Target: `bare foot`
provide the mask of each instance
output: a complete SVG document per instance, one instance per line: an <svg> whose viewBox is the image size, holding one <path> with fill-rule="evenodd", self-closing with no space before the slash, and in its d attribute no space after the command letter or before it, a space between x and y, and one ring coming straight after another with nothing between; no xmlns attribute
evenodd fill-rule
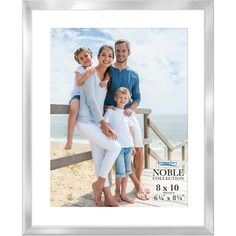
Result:
<svg viewBox="0 0 236 236"><path fill-rule="evenodd" d="M121 202L121 197L119 192L115 191L115 196L114 197L117 202Z"/></svg>
<svg viewBox="0 0 236 236"><path fill-rule="evenodd" d="M142 192L146 194L149 194L150 193L150 189L148 188L146 188L142 185L140 185L138 190L134 187L131 192L133 193Z"/></svg>
<svg viewBox="0 0 236 236"><path fill-rule="evenodd" d="M110 207L119 207L119 205L117 201L113 198L109 199L105 199L105 206Z"/></svg>
<svg viewBox="0 0 236 236"><path fill-rule="evenodd" d="M150 189L145 187L142 185L140 185L139 188L138 192L142 192L146 194L149 194L150 193Z"/></svg>
<svg viewBox="0 0 236 236"><path fill-rule="evenodd" d="M92 186L94 194L94 199L96 206L101 207L103 204L101 200L102 191L96 183L96 182L92 184Z"/></svg>
<svg viewBox="0 0 236 236"><path fill-rule="evenodd" d="M146 199L146 194L144 192L140 191L139 190L136 194L136 197L141 200L145 201Z"/></svg>
<svg viewBox="0 0 236 236"><path fill-rule="evenodd" d="M150 193L150 189L149 188L145 188L144 186L144 190L146 194L149 194Z"/></svg>
<svg viewBox="0 0 236 236"><path fill-rule="evenodd" d="M140 195L144 195L145 196L145 200L149 200L149 197L147 191L151 192L150 191L148 188L143 188L145 187L141 185L137 193L137 195L141 196L142 199L144 197Z"/></svg>
<svg viewBox="0 0 236 236"><path fill-rule="evenodd" d="M133 202L135 201L130 198L125 194L121 194L120 196L121 200L129 203L135 203Z"/></svg>
<svg viewBox="0 0 236 236"><path fill-rule="evenodd" d="M67 142L64 149L66 150L70 150L72 147L72 142Z"/></svg>

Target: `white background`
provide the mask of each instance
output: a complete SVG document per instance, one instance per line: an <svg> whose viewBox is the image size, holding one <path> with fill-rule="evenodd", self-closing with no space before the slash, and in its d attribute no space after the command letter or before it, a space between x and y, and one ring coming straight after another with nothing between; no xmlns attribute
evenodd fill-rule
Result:
<svg viewBox="0 0 236 236"><path fill-rule="evenodd" d="M0 47L1 89L0 93L1 109L0 127L1 161L1 167L0 172L1 178L0 207L1 217L1 235L21 235L22 221L22 214L21 210L22 194L21 188L22 184L21 178L22 174L22 106L21 102L22 94L22 77L21 60L22 56L21 5L21 0L10 0L1 2L0 22L1 26ZM236 155L233 149L235 146L235 125L236 117L235 104L236 98L235 94L236 84L235 66L236 40L235 24L236 18L236 3L232 0L215 0L215 236L235 235L236 231L235 226L235 177Z"/></svg>

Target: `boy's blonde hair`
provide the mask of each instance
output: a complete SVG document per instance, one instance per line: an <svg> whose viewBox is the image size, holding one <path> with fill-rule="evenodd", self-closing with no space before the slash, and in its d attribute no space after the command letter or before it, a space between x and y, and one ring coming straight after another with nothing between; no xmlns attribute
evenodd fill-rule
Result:
<svg viewBox="0 0 236 236"><path fill-rule="evenodd" d="M77 57L81 52L88 52L86 53L90 54L91 58L92 56L92 52L89 48L83 47L81 47L77 49L74 53L74 58L80 65L80 63Z"/></svg>
<svg viewBox="0 0 236 236"><path fill-rule="evenodd" d="M124 87L121 87L117 89L114 95L114 99L115 98L119 95L117 94L123 94L128 95L130 101L131 97L130 93L128 89Z"/></svg>

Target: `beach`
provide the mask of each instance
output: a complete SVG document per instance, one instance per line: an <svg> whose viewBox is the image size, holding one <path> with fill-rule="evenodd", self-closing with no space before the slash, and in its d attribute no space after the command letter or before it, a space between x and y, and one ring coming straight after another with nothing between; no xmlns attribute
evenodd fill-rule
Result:
<svg viewBox="0 0 236 236"><path fill-rule="evenodd" d="M91 185L95 180L96 178L92 160L80 163L69 166L51 171L50 176L50 191L51 197L50 201L52 207L57 207L62 206L73 201L86 193L91 192ZM79 143L73 144L71 151L64 150L65 142L51 142L51 159L54 159L72 154L85 152L90 150L89 144L77 144Z"/></svg>
<svg viewBox="0 0 236 236"><path fill-rule="evenodd" d="M50 201L51 203L51 207L61 207L74 202L78 198L92 191L91 187L92 183L96 180L95 169L94 171L93 161L89 160L84 162L51 171L50 176L50 193L51 197ZM75 143L70 151L64 150L65 142L51 142L51 159L54 159L74 154L79 153L90 151L90 147L89 144L81 143ZM180 150L176 150L172 156L172 160L180 160L181 156ZM155 152L159 154L162 158L164 155L164 149L155 149ZM151 168L156 168L156 162L152 157L150 160ZM113 178L114 181L114 175Z"/></svg>

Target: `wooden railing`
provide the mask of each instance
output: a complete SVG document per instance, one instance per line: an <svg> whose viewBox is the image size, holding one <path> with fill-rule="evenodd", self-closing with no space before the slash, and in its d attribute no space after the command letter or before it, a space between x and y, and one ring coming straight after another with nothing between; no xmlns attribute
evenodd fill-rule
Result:
<svg viewBox="0 0 236 236"><path fill-rule="evenodd" d="M144 152L145 168L150 168L150 156L157 160L163 160L154 150L150 148L150 144L152 141L150 137L149 138L150 129L157 135L167 148L167 160L170 160L172 152L180 147L182 151L182 166L184 166L186 162L186 149L187 141L184 141L177 145L173 146L152 121L150 120L149 115L151 113L151 109L143 108L138 108L135 110L136 114L143 114L143 123L144 137L143 141L144 145ZM83 153L76 154L51 160L50 169L53 170L71 165L92 159L91 151ZM57 114L68 114L69 110L69 106L67 105L55 104L51 104L50 113L54 115Z"/></svg>
<svg viewBox="0 0 236 236"><path fill-rule="evenodd" d="M149 138L149 135L150 129L157 135L162 142L167 148L167 160L171 160L172 153L177 149L181 148L181 157L182 161L181 162L180 167L185 167L187 159L186 161L186 158L187 154L186 153L186 147L189 141L185 140L178 144L173 146L169 141L162 133L157 127L151 120L149 117L149 114L144 114L144 138ZM147 158L148 154L156 160L163 160L155 151L150 148L149 144L148 144L144 146L145 166L145 168L149 168L150 166L150 158Z"/></svg>

